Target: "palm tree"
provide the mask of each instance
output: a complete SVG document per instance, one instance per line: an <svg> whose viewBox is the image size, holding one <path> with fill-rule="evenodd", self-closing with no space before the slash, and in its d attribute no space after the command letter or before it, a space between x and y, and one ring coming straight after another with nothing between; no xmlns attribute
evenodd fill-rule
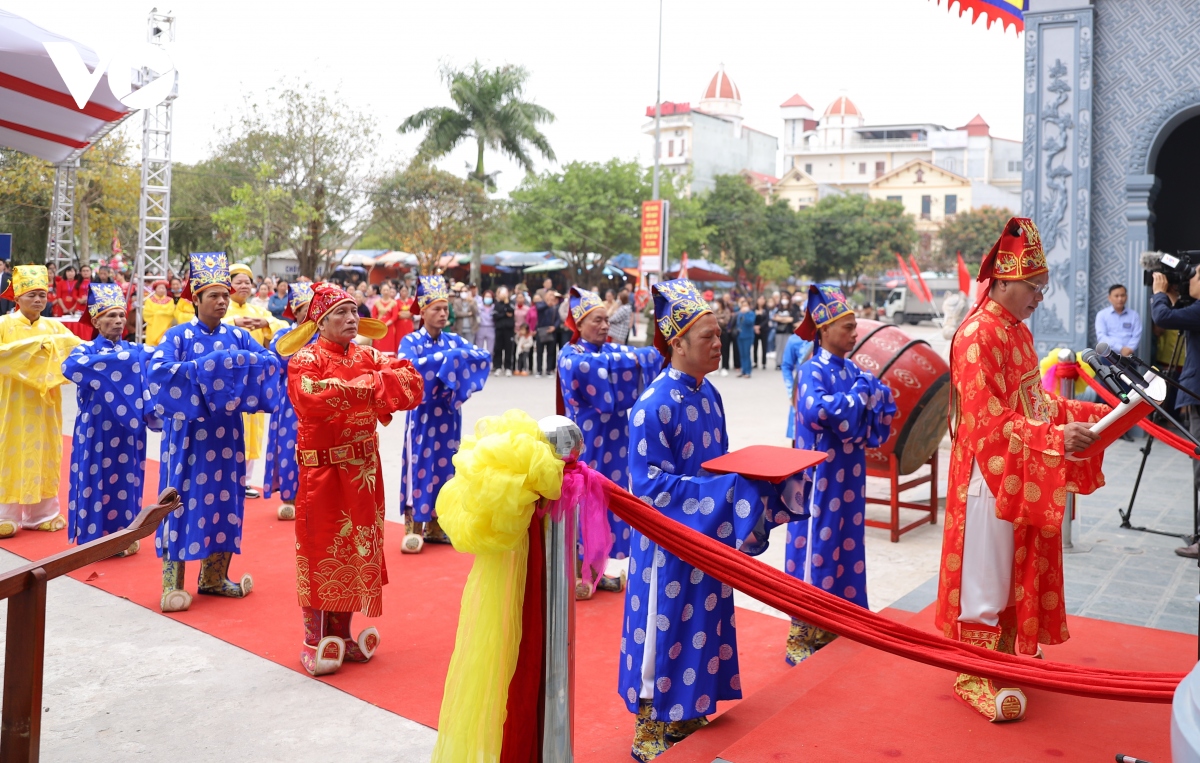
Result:
<svg viewBox="0 0 1200 763"><path fill-rule="evenodd" d="M477 146L476 168L467 177L489 190L495 190L495 173L486 174L484 168L484 148L496 150L515 161L528 173L533 172L533 161L529 153L532 147L547 160L554 161L555 155L545 136L538 128L538 124L554 122L555 117L548 109L522 99L525 83L530 73L523 67L506 65L489 70L476 61L467 70L456 70L445 66L441 72L455 106L426 108L408 117L398 129L402 134L425 129L425 135L418 149L418 158L425 160L434 160L446 156L464 141L474 139ZM470 281L478 285L480 277L480 254L478 246L473 246Z"/></svg>

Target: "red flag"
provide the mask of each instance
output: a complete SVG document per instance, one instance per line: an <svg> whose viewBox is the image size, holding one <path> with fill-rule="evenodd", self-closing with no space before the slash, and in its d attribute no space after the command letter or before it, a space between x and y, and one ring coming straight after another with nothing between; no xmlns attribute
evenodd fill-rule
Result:
<svg viewBox="0 0 1200 763"><path fill-rule="evenodd" d="M911 293L920 299L922 294L921 290L919 290L910 273L901 255L896 253L896 257L901 271L902 271L907 287Z"/></svg>
<svg viewBox="0 0 1200 763"><path fill-rule="evenodd" d="M679 272L677 277L681 279L688 279L688 256L685 250L681 256L681 262Z"/></svg>
<svg viewBox="0 0 1200 763"><path fill-rule="evenodd" d="M912 265L915 276L922 289L925 301L933 304L933 296L931 291L923 279L920 269L917 264L914 256L911 254L909 260Z"/></svg>
<svg viewBox="0 0 1200 763"><path fill-rule="evenodd" d="M957 251L957 258L958 278L960 291L969 297L971 280L970 274L961 255L961 251Z"/></svg>

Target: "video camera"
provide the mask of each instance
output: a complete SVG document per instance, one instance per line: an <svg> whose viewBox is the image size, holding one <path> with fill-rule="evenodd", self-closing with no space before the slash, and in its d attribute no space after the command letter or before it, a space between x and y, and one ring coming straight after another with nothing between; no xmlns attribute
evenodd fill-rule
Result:
<svg viewBox="0 0 1200 763"><path fill-rule="evenodd" d="M1188 291L1186 284L1195 274L1200 264L1200 250L1183 250L1173 254L1155 251L1144 252L1141 256L1141 266L1145 270L1144 279L1146 287L1152 286L1152 275L1157 272L1165 275L1169 283L1180 287L1181 294L1186 296Z"/></svg>

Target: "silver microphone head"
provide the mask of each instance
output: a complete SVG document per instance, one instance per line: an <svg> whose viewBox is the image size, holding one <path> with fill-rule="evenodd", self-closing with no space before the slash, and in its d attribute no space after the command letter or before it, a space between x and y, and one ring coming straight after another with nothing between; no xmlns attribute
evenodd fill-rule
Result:
<svg viewBox="0 0 1200 763"><path fill-rule="evenodd" d="M1111 354L1111 349L1107 343L1103 342L1096 345L1095 352L1102 357L1106 357Z"/></svg>

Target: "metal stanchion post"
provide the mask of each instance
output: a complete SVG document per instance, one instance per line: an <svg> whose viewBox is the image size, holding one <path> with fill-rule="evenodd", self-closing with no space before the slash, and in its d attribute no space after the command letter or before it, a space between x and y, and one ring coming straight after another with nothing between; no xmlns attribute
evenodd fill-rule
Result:
<svg viewBox="0 0 1200 763"><path fill-rule="evenodd" d="M574 636L575 624L575 507L570 507L561 519L544 518L545 560L544 726L543 760L559 763L573 763ZM550 441L558 456L568 462L576 459L582 450L582 433L573 421L563 416L550 416L539 421L539 425Z"/></svg>
<svg viewBox="0 0 1200 763"><path fill-rule="evenodd" d="M1075 550L1073 542L1073 523L1075 516L1076 497L1074 493L1067 492L1065 500L1065 508L1061 534L1063 551L1068 552ZM1074 399L1075 395L1075 378L1068 378L1059 376L1059 392L1062 397L1069 400ZM1059 364L1077 365L1075 353L1068 349L1060 349L1058 359Z"/></svg>

